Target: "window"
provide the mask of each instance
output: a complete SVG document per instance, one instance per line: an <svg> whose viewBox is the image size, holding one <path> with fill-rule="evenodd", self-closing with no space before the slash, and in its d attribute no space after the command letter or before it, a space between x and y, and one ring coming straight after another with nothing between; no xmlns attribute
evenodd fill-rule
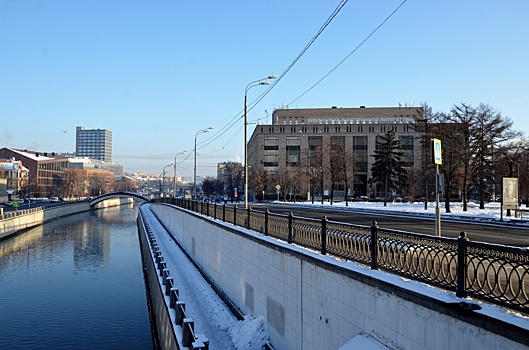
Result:
<svg viewBox="0 0 529 350"><path fill-rule="evenodd" d="M291 137L286 139L286 153L287 165L294 166L300 165L299 164L299 163L301 155L300 147L301 141L299 137Z"/></svg>
<svg viewBox="0 0 529 350"><path fill-rule="evenodd" d="M401 164L405 167L412 167L414 164L414 140L413 136L401 135L403 136L400 136L401 145L401 149L403 152L403 159L402 157L403 164Z"/></svg>
<svg viewBox="0 0 529 350"><path fill-rule="evenodd" d="M353 136L353 150L355 162L355 170L359 172L367 172L368 164L368 143L367 136Z"/></svg>

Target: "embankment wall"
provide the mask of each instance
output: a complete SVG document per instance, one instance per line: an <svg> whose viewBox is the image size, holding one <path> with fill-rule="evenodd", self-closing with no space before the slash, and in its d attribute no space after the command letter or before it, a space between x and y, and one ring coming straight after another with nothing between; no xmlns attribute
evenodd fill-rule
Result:
<svg viewBox="0 0 529 350"><path fill-rule="evenodd" d="M490 305L483 305L482 310L470 311L464 306L474 301L458 299L452 294L395 276L299 248L241 228L166 204L151 204L152 210L177 239L204 272L243 313L264 316L268 322L272 343L277 349L302 350L337 349L359 334L367 334L392 349L455 349L478 350L489 349L520 350L529 348L529 320Z"/></svg>

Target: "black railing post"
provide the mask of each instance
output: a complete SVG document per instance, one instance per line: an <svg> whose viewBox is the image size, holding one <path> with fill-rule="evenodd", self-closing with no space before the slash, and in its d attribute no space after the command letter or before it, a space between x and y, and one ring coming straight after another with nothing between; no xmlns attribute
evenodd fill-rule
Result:
<svg viewBox="0 0 529 350"><path fill-rule="evenodd" d="M210 209L209 211L210 205L210 204L208 201L206 204L206 214L209 218L210 214L209 216Z"/></svg>
<svg viewBox="0 0 529 350"><path fill-rule="evenodd" d="M378 241L377 235L379 227L376 221L373 221L371 228L371 239L370 243L371 255L371 269L375 269L374 270L378 269L377 263L378 259L377 241Z"/></svg>
<svg viewBox="0 0 529 350"><path fill-rule="evenodd" d="M202 201L200 201L200 214L202 214L203 216L204 212L204 202Z"/></svg>
<svg viewBox="0 0 529 350"><path fill-rule="evenodd" d="M466 297L466 283L467 267L466 260L467 252L467 248L469 240L466 235L466 234L463 230L457 240L458 245L457 268L457 277L456 296L460 298Z"/></svg>
<svg viewBox="0 0 529 350"><path fill-rule="evenodd" d="M249 229L250 229L250 216L251 208L252 207L248 206L247 211L247 217L246 228Z"/></svg>
<svg viewBox="0 0 529 350"><path fill-rule="evenodd" d="M328 220L326 215L324 215L322 219L321 244L321 253L322 255L326 255L327 243L327 224Z"/></svg>
<svg viewBox="0 0 529 350"><path fill-rule="evenodd" d="M214 214L213 216L216 221L217 217L217 204L215 201L213 206Z"/></svg>
<svg viewBox="0 0 529 350"><path fill-rule="evenodd" d="M290 212L288 218L288 242L289 244L293 242L293 214L294 213Z"/></svg>
<svg viewBox="0 0 529 350"><path fill-rule="evenodd" d="M270 212L269 209L266 209L265 214L265 225L264 232L265 236L268 236L269 220L269 216Z"/></svg>
<svg viewBox="0 0 529 350"><path fill-rule="evenodd" d="M227 221L225 219L226 203L223 204L223 209L222 220L223 222Z"/></svg>
<svg viewBox="0 0 529 350"><path fill-rule="evenodd" d="M236 215L237 209L236 211L237 207L237 204L236 204L232 207L234 208L233 212L234 216L233 223L236 227L237 225Z"/></svg>

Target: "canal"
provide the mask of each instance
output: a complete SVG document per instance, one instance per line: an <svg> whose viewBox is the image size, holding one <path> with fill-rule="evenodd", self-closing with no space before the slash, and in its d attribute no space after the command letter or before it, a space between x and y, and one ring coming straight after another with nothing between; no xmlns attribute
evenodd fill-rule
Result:
<svg viewBox="0 0 529 350"><path fill-rule="evenodd" d="M59 219L0 242L0 349L153 349L153 345L136 223L137 208L124 206L84 213Z"/></svg>

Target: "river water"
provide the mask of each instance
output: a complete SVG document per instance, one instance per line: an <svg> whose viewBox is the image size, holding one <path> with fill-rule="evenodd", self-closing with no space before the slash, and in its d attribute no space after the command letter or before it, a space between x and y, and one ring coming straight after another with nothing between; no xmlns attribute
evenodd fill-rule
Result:
<svg viewBox="0 0 529 350"><path fill-rule="evenodd" d="M136 223L137 209L130 207L116 207L62 218L0 242L0 349L153 349L153 345Z"/></svg>

